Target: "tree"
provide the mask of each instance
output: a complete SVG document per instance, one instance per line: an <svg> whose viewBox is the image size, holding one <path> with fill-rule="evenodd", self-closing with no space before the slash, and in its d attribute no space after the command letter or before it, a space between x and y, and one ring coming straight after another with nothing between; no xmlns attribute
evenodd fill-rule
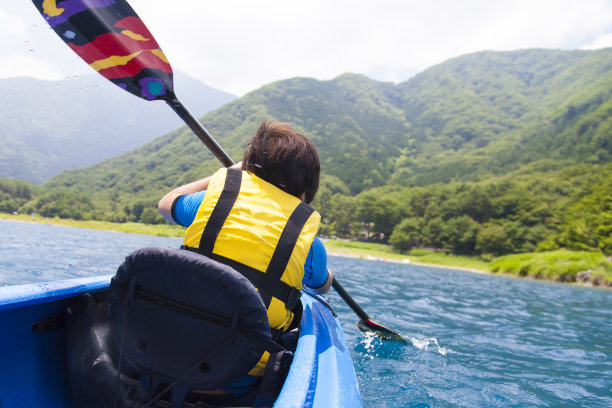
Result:
<svg viewBox="0 0 612 408"><path fill-rule="evenodd" d="M477 234L480 227L478 223L468 216L463 215L446 221L441 236L442 243L444 248L456 253L470 253L474 252Z"/></svg>
<svg viewBox="0 0 612 408"><path fill-rule="evenodd" d="M135 221L139 221L144 210L146 206L147 205L143 202L137 202L132 206L131 213Z"/></svg>
<svg viewBox="0 0 612 408"><path fill-rule="evenodd" d="M144 209L140 217L140 221L144 223L151 224L156 224L160 222L161 222L161 216L159 215L157 210L149 206L145 208Z"/></svg>
<svg viewBox="0 0 612 408"><path fill-rule="evenodd" d="M511 252L512 248L507 232L502 226L494 224L488 224L477 232L476 243L475 249L481 253L489 253L497 256Z"/></svg>
<svg viewBox="0 0 612 408"><path fill-rule="evenodd" d="M422 234L423 245L432 247L436 248L440 248L441 244L442 236L444 228L444 220L440 217L436 217L429 220L425 225L423 229Z"/></svg>
<svg viewBox="0 0 612 408"><path fill-rule="evenodd" d="M339 194L334 194L330 202L328 211L323 217L322 221L323 233L330 236L351 237L358 235L358 224L355 220L354 217L356 206L356 202L355 198Z"/></svg>
<svg viewBox="0 0 612 408"><path fill-rule="evenodd" d="M389 239L389 243L402 252L409 250L418 245L421 237L421 227L417 219L413 218L406 218L395 227Z"/></svg>
<svg viewBox="0 0 612 408"><path fill-rule="evenodd" d="M565 214L565 226L560 236L562 243L571 248L583 250L599 250L606 255L612 254L612 175L602 175L591 182L583 196L579 201L568 209Z"/></svg>
<svg viewBox="0 0 612 408"><path fill-rule="evenodd" d="M393 231L399 221L400 215L400 210L397 202L388 198L381 198L379 194L369 193L358 197L355 217L359 222L368 226L368 239L371 233L377 233L382 234L383 240L387 240ZM370 225L373 225L373 231L369 230Z"/></svg>

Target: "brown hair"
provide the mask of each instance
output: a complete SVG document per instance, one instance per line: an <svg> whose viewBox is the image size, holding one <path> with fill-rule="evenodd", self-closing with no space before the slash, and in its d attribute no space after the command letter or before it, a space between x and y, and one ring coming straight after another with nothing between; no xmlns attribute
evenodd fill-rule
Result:
<svg viewBox="0 0 612 408"><path fill-rule="evenodd" d="M310 203L314 198L319 186L320 163L318 153L313 143L306 137L294 130L289 123L264 120L250 142L246 145L242 161L242 168L256 175L286 192L299 198L303 194L305 194L305 202Z"/></svg>

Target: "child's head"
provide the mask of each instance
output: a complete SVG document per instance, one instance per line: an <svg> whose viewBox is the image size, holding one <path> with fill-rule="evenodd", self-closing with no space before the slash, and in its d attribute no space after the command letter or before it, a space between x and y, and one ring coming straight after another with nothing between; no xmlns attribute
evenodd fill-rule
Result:
<svg viewBox="0 0 612 408"><path fill-rule="evenodd" d="M302 199L309 204L314 198L319 186L320 163L318 153L313 143L306 137L294 130L289 123L264 120L251 140L246 146L242 161L242 169L254 174L290 194Z"/></svg>

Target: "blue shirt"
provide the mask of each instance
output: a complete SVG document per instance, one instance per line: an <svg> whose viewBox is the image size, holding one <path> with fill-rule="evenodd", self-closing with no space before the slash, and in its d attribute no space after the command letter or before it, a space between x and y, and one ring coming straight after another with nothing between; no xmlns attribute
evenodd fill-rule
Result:
<svg viewBox="0 0 612 408"><path fill-rule="evenodd" d="M304 267L304 276L302 282L303 284L312 288L318 288L325 284L328 278L327 261L327 254L324 245L320 239L316 237L315 238L308 253ZM202 191L196 193L180 196L175 202L172 211L173 219L180 225L187 227L194 221L201 203L205 195L206 191Z"/></svg>

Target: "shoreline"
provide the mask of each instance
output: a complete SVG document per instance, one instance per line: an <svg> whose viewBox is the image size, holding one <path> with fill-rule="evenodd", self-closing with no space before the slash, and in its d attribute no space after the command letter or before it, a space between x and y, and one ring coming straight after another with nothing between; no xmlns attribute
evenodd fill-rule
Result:
<svg viewBox="0 0 612 408"><path fill-rule="evenodd" d="M0 220L58 225L79 228L103 230L108 230L118 232L167 237L182 237L182 227L170 225L152 225L136 223L116 223L92 220L83 221L57 218L47 218L37 215L33 216L24 214L16 215L0 212ZM450 265L445 263L429 263L410 260L409 255L404 256L400 254L384 253L379 252L375 255L371 255L376 250L360 249L348 249L330 247L326 246L328 255L333 256L383 262L395 263L445 269L450 269L470 273L492 275L521 279L538 280L554 283L567 284L574 286L605 289L612 290L612 286L604 285L594 285L589 282L562 282L546 279L537 279L519 276L509 273L495 273L488 270L471 267ZM327 238L322 240L326 242Z"/></svg>
<svg viewBox="0 0 612 408"><path fill-rule="evenodd" d="M145 228L131 228L125 225L126 223L121 224L99 221L86 221L64 220L57 218L48 218L23 214L19 215L15 215L4 213L0 213L0 220L31 223L48 224L98 230L109 230L118 232L173 237L179 236L175 234L168 234L152 233L153 231L144 231ZM353 251L326 247L328 256L333 256L383 262L395 263L456 270L473 273L482 274L493 274L486 270L457 266L438 264L426 263L410 260L407 258L380 257Z"/></svg>
<svg viewBox="0 0 612 408"><path fill-rule="evenodd" d="M598 289L612 290L612 286L600 285L594 285L589 282L561 282L553 280L539 279L528 277L523 277L508 273L495 273L487 270L474 268L419 262L414 262L406 258L402 259L396 258L375 257L370 255L365 255L347 250L347 251L340 250L336 248L331 249L327 248L327 252L328 256L359 259L365 260L400 264L422 266L431 268L448 269L477 274L484 275L498 276L515 279L547 282L557 284Z"/></svg>
<svg viewBox="0 0 612 408"><path fill-rule="evenodd" d="M371 261L383 262L430 267L445 269L450 269L479 274L487 274L496 275L486 270L457 266L444 265L419 262L412 261L408 258L401 259L395 258L391 258L377 257L369 255L364 255L348 251L344 251L333 248L333 249L326 248L328 256L334 256L339 257L359 259Z"/></svg>

